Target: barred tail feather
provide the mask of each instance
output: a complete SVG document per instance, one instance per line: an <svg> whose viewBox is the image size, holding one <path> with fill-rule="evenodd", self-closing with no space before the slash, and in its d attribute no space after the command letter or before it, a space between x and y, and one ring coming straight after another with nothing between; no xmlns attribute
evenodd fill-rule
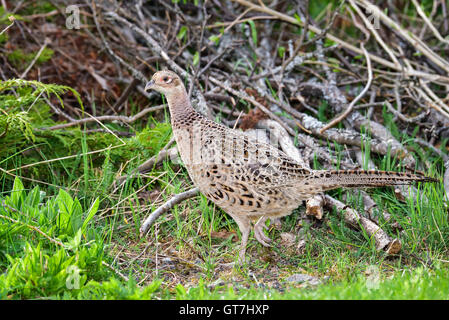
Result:
<svg viewBox="0 0 449 320"><path fill-rule="evenodd" d="M414 182L437 182L437 179L418 173L371 170L323 170L316 172L313 178L318 184L323 186L323 190L329 190L341 187L350 188L379 187L385 186L404 185L410 184Z"/></svg>

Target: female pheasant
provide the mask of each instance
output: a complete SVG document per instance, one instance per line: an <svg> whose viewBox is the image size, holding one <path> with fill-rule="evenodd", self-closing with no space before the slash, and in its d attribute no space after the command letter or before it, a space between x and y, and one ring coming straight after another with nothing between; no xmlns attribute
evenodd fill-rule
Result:
<svg viewBox="0 0 449 320"><path fill-rule="evenodd" d="M242 236L241 248L239 254L240 261L244 261L246 248L252 220L256 222L254 228L255 237L263 246L269 246L271 239L264 234L265 222L267 218L287 216L305 200L314 195L324 191L342 187L374 187L409 184L415 181L429 182L436 180L420 174L404 173L388 171L342 170L313 170L305 168L272 145L260 142L244 133L211 121L195 111L191 105L183 83L177 75L170 71L159 71L153 75L152 80L146 85L145 90L152 89L164 94L169 106L173 131L181 157L193 182L208 199L220 207L234 219L239 226Z"/></svg>

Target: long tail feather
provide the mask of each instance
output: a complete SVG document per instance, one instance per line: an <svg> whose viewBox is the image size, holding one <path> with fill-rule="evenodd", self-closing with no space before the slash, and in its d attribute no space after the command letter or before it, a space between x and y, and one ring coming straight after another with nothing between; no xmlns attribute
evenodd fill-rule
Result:
<svg viewBox="0 0 449 320"><path fill-rule="evenodd" d="M323 186L323 190L329 190L341 187L350 188L377 187L386 186L403 185L410 184L414 182L436 182L439 180L418 173L396 172L392 171L364 170L322 170L316 171L313 176L314 184L316 183Z"/></svg>

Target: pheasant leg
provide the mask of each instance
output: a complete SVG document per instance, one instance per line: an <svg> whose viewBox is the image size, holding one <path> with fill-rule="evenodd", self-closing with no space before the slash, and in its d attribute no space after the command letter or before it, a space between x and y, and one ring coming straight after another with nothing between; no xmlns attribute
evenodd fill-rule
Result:
<svg viewBox="0 0 449 320"><path fill-rule="evenodd" d="M268 229L265 223L268 218L264 216L257 221L254 227L254 233L256 240L264 246L267 247L271 247L270 242L272 241L269 237L265 235L264 230L264 229Z"/></svg>
<svg viewBox="0 0 449 320"><path fill-rule="evenodd" d="M245 261L246 248L250 231L250 226L251 228L250 220L246 217L244 217L233 215L230 216L235 220L239 227L240 231L242 235L241 246L239 253L239 264L243 264Z"/></svg>

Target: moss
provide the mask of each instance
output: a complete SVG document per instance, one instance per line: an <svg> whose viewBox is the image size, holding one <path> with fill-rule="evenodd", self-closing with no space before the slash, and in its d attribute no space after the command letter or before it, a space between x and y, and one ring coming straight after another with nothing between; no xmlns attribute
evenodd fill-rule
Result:
<svg viewBox="0 0 449 320"><path fill-rule="evenodd" d="M15 67L21 69L25 69L30 62L36 57L38 51L30 53L24 53L22 49L17 49L7 55L8 61ZM36 63L38 65L42 64L50 60L54 53L53 49L48 48L44 48L37 60Z"/></svg>
<svg viewBox="0 0 449 320"><path fill-rule="evenodd" d="M0 35L0 44L2 44L7 42L9 38L8 34L4 33Z"/></svg>
<svg viewBox="0 0 449 320"><path fill-rule="evenodd" d="M26 6L21 10L20 9L20 14L25 16L28 15L46 13L50 12L57 9L51 2L47 1L36 1Z"/></svg>

